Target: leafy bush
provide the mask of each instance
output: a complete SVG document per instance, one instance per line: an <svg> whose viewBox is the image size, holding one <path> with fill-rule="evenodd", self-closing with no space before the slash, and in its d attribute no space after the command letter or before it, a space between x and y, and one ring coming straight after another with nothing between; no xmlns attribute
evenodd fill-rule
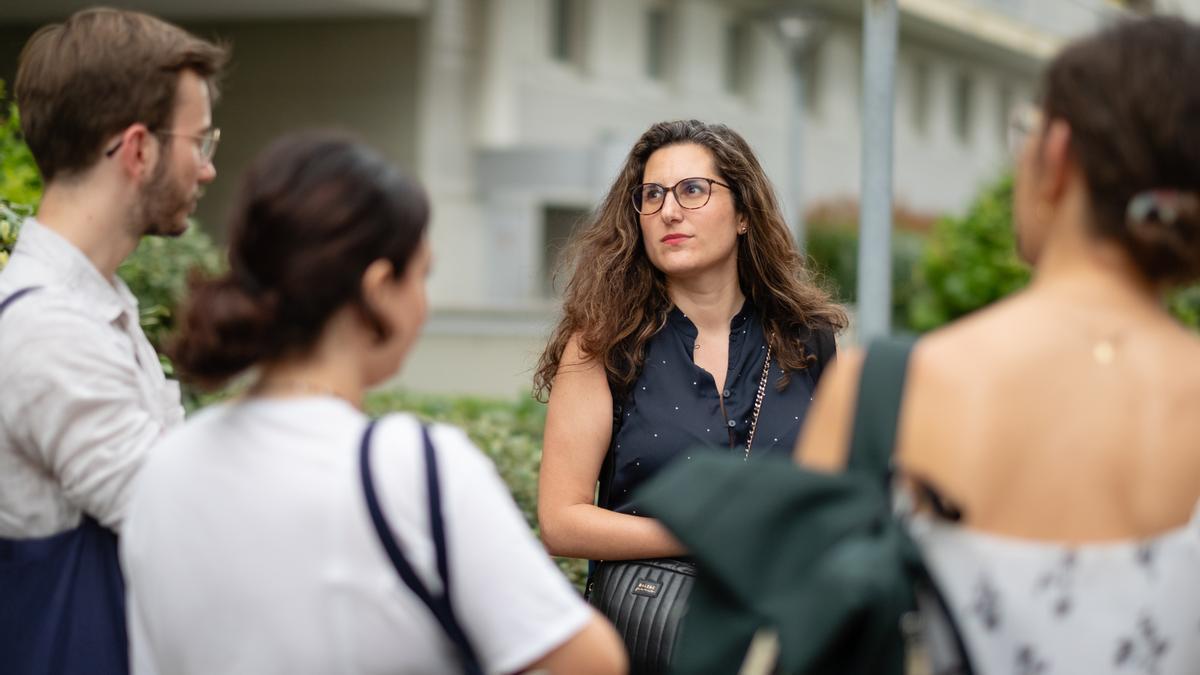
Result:
<svg viewBox="0 0 1200 675"><path fill-rule="evenodd" d="M371 416L399 410L411 412L428 421L448 423L464 429L473 442L493 461L521 511L535 533L539 532L536 512L537 482L542 450L542 438L546 409L544 405L529 397L508 401L467 397L456 398L414 394L401 391L383 391L369 394L365 407ZM559 558L555 561L571 581L582 590L587 571L587 561L576 559Z"/></svg>
<svg viewBox="0 0 1200 675"><path fill-rule="evenodd" d="M963 218L944 218L935 224L933 233L917 267L916 288L909 310L909 324L918 331L930 330L993 302L1024 286L1030 278L1030 270L1017 258L1012 220L1012 178L1007 176L983 191Z"/></svg>
<svg viewBox="0 0 1200 675"><path fill-rule="evenodd" d="M1005 177L983 191L963 218L944 218L937 223L917 268L916 289L909 308L909 324L917 331L930 330L987 305L1025 286L1031 277L1030 269L1017 257L1012 210L1012 177ZM1166 306L1176 318L1194 330L1200 330L1200 284L1176 290L1167 296Z"/></svg>
<svg viewBox="0 0 1200 675"><path fill-rule="evenodd" d="M224 254L214 246L209 236L193 223L182 236L173 238L159 237L144 237L135 251L118 269L118 273L138 299L141 326L152 344L159 350L174 325L176 307L186 294L188 276L194 271L212 275L219 272L224 266Z"/></svg>
<svg viewBox="0 0 1200 675"><path fill-rule="evenodd" d="M20 134L19 119L15 103L4 104L5 96L4 82L0 79L0 270L6 263L17 238L20 222L31 213L41 193L41 178L32 157Z"/></svg>
<svg viewBox="0 0 1200 675"><path fill-rule="evenodd" d="M858 230L857 223L827 223L817 222L810 224L806 247L814 270L840 303L853 303L857 301ZM892 238L892 325L903 329L908 326L908 306L915 288L914 279L914 267L923 250L925 237L919 233L903 230L894 230Z"/></svg>

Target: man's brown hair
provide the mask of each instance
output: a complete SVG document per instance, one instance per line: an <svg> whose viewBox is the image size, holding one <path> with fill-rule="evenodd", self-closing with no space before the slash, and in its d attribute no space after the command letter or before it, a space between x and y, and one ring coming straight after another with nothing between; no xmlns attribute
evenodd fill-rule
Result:
<svg viewBox="0 0 1200 675"><path fill-rule="evenodd" d="M216 99L216 80L227 58L227 49L194 36L173 25L143 13L106 8L92 8L75 13L64 22L47 25L35 32L21 52L14 89L25 139L46 182L87 169L98 160L105 140L137 122L153 130L163 130L171 121L180 73L189 69L207 81L211 98Z"/></svg>

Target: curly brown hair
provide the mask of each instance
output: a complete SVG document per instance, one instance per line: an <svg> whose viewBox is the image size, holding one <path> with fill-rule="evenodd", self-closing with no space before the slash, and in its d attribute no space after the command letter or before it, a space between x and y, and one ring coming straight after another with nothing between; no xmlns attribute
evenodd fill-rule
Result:
<svg viewBox="0 0 1200 675"><path fill-rule="evenodd" d="M804 369L808 359L802 340L794 338L815 329L840 330L847 325L846 312L812 281L785 221L772 187L753 151L740 135L725 125L683 120L657 123L649 128L633 146L615 183L586 225L576 232L567 248L562 270L571 270L565 290L562 316L539 360L534 377L534 395L544 401L552 387L568 341L576 334L583 354L602 360L613 396L622 397L631 389L641 370L648 340L664 327L671 305L663 273L653 266L646 253L637 216L631 202L632 190L642 182L647 159L659 148L692 142L710 150L719 176L732 187L736 212L745 217L748 229L738 242L738 272L740 288L760 314L771 346L785 372Z"/></svg>

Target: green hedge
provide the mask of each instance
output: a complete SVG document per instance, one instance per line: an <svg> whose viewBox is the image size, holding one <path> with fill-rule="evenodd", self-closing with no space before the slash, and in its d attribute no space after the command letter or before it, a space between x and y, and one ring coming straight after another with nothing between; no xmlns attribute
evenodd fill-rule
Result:
<svg viewBox="0 0 1200 675"><path fill-rule="evenodd" d="M464 429L473 442L493 461L534 533L539 532L536 513L537 479L540 465L546 406L527 396L511 401L470 397L450 397L414 394L400 391L383 391L369 394L365 407L370 415L379 415L394 411L411 412L428 421L447 423ZM556 558L556 562L572 582L582 590L587 571L587 562L579 559Z"/></svg>

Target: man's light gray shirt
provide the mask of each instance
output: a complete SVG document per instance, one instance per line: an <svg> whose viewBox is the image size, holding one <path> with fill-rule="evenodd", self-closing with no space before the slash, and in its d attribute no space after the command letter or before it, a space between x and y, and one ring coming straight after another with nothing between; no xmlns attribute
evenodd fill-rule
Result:
<svg viewBox="0 0 1200 675"><path fill-rule="evenodd" d="M165 378L156 353L139 326L137 300L120 279L106 280L81 250L31 217L25 221L10 261L0 275L0 301L22 287L41 287L13 302L0 318L0 538L25 538L46 536L74 528L86 512L111 529L119 530L135 477L148 450L167 429L183 421L178 383Z"/></svg>

